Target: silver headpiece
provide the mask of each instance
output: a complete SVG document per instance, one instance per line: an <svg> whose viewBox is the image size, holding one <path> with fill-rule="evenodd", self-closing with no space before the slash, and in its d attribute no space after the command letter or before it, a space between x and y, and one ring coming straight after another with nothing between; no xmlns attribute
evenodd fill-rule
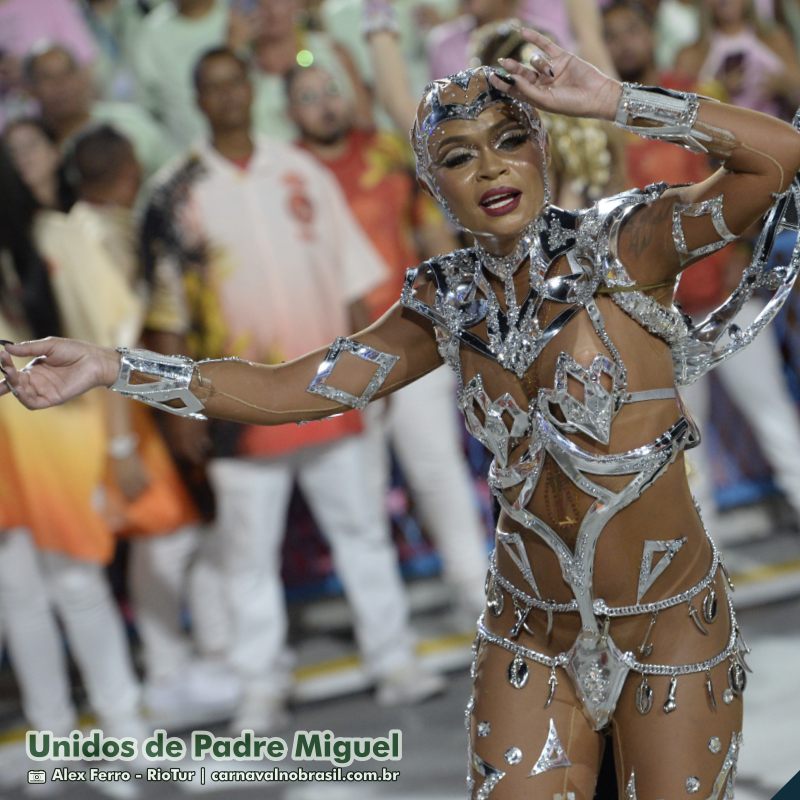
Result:
<svg viewBox="0 0 800 800"><path fill-rule="evenodd" d="M475 120L491 104L502 103L513 108L529 126L532 138L542 153L543 175L545 186L545 204L550 202L550 194L545 160L545 132L540 118L533 106L496 89L488 80L490 75L499 71L486 65L465 70L449 77L433 81L426 86L423 93L423 102L429 110L422 121L416 120L411 130L411 143L415 153L417 174L420 179L425 182L445 209L452 220L458 224L440 191L432 172L432 163L428 146L430 137L439 125L448 120ZM474 77L482 74L486 81L486 89L481 92L469 103L447 102L443 100L443 92L455 85L466 93Z"/></svg>

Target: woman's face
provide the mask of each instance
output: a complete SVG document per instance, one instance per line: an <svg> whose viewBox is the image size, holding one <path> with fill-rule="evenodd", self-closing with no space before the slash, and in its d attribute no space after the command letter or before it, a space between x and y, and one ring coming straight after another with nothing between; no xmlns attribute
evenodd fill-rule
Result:
<svg viewBox="0 0 800 800"><path fill-rule="evenodd" d="M37 126L23 123L11 126L5 135L5 141L14 164L25 184L30 188L39 187L53 178L58 168L60 157L58 149Z"/></svg>
<svg viewBox="0 0 800 800"><path fill-rule="evenodd" d="M543 152L533 138L529 125L510 104L498 102L490 105L474 120L449 120L440 124L429 137L428 146L431 159L431 174L441 195L460 224L467 230L484 240L483 244L495 251L505 250L511 241L517 239L541 210L545 200Z"/></svg>

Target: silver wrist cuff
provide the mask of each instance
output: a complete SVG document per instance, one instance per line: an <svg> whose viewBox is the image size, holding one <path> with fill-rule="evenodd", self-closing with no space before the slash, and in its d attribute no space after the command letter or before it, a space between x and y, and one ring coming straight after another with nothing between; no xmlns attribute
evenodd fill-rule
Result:
<svg viewBox="0 0 800 800"><path fill-rule="evenodd" d="M169 356L142 349L131 349L120 347L116 349L121 355L119 375L111 390L169 413L201 420L205 420L203 402L192 393L190 386L197 365L195 361L185 356ZM140 373L157 380L144 383L131 384L131 373ZM169 404L178 401L184 405L173 406Z"/></svg>
<svg viewBox="0 0 800 800"><path fill-rule="evenodd" d="M706 144L712 140L711 136L697 128L697 117L699 109L699 98L697 94L681 92L629 83L623 83L621 96L615 119L615 123L624 129L648 138L668 140L682 145L696 152L709 152ZM655 125L635 125L637 119L658 123Z"/></svg>

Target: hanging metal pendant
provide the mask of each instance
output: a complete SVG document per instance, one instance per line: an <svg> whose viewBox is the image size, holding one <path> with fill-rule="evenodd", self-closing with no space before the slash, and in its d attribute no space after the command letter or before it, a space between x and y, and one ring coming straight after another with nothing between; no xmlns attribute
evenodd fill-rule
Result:
<svg viewBox="0 0 800 800"><path fill-rule="evenodd" d="M718 610L717 597L714 589L712 586L707 594L702 603L702 615L705 622L709 624L713 623L716 618Z"/></svg>
<svg viewBox="0 0 800 800"><path fill-rule="evenodd" d="M709 700L709 704L713 710L717 710L717 704L714 692L712 678L710 672L707 671L706 674L705 685Z"/></svg>
<svg viewBox="0 0 800 800"><path fill-rule="evenodd" d="M728 677L729 685L735 696L738 696L742 694L746 687L747 680L746 671L738 659L733 658L728 670Z"/></svg>
<svg viewBox="0 0 800 800"><path fill-rule="evenodd" d="M644 637L638 649L638 651L640 658L647 658L651 656L654 649L654 645L648 641L656 621L658 613L657 611L652 614L651 619Z"/></svg>
<svg viewBox="0 0 800 800"><path fill-rule="evenodd" d="M549 708L554 698L556 689L558 683L555 664L553 665L548 679L548 686L549 684L547 700L543 708Z"/></svg>
<svg viewBox="0 0 800 800"><path fill-rule="evenodd" d="M699 631L704 635L709 635L709 632L700 619L700 615L698 611L690 601L688 613L690 617L695 624Z"/></svg>
<svg viewBox="0 0 800 800"><path fill-rule="evenodd" d="M677 709L676 695L677 685L677 676L673 676L670 681L666 702L664 704L663 709L665 713L670 713Z"/></svg>
<svg viewBox="0 0 800 800"><path fill-rule="evenodd" d="M647 676L642 676L642 680L636 690L635 699L636 708L641 715L645 715L649 713L653 705L653 699L654 693L647 680Z"/></svg>
<svg viewBox="0 0 800 800"><path fill-rule="evenodd" d="M529 672L527 664L520 655L516 655L508 667L508 679L511 685L518 689L522 689L527 683L529 676Z"/></svg>
<svg viewBox="0 0 800 800"><path fill-rule="evenodd" d="M509 638L516 639L519 635L520 631L524 629L528 633L534 637L534 631L527 625L527 618L532 609L532 605L524 605L515 597L512 598L514 609L515 621L509 633Z"/></svg>
<svg viewBox="0 0 800 800"><path fill-rule="evenodd" d="M491 576L488 582L486 595L487 599L487 606L490 612L493 616L498 617L502 614L504 606L504 599L502 590L497 585L493 576Z"/></svg>
<svg viewBox="0 0 800 800"><path fill-rule="evenodd" d="M724 563L720 560L720 567L722 571L726 581L731 591L731 592L735 591L735 587Z"/></svg>

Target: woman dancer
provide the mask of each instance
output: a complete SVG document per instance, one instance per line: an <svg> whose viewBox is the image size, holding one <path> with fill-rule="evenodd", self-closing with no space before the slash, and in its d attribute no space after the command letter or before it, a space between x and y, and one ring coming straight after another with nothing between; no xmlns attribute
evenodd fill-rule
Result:
<svg viewBox="0 0 800 800"><path fill-rule="evenodd" d="M681 406L674 383L690 381L747 342L775 312L797 272L798 250L788 267L763 275L759 261L745 272L741 288L709 323L693 329L670 304L676 278L684 267L728 242L766 211L781 192L765 234L768 240L799 193L792 180L800 164L800 134L776 119L681 94L618 83L531 30L525 34L540 50L530 67L505 60L511 75L480 67L428 86L412 132L420 178L458 224L475 236L475 246L427 262L409 273L400 303L369 329L287 364L267 366L232 360L196 362L142 351L115 351L60 338L7 346L0 359L7 376L1 391L13 391L27 408L53 406L99 384L177 413L270 424L316 419L370 402L448 362L460 378L459 400L469 429L495 456L488 480L503 510L487 585L487 609L479 623L473 667L476 688L467 708L471 797L507 800L529 797L589 800L593 794L604 736L610 726L624 798L731 797L742 723L743 651L717 552L707 538L687 485L682 450L698 441L698 431ZM543 136L534 105L549 111L611 120L642 133L705 150L722 161L724 168L702 184L676 188L659 185L602 200L585 213L569 213L549 205ZM775 300L748 330L726 324L756 285L775 289ZM10 355L35 358L22 371L14 368Z"/></svg>

